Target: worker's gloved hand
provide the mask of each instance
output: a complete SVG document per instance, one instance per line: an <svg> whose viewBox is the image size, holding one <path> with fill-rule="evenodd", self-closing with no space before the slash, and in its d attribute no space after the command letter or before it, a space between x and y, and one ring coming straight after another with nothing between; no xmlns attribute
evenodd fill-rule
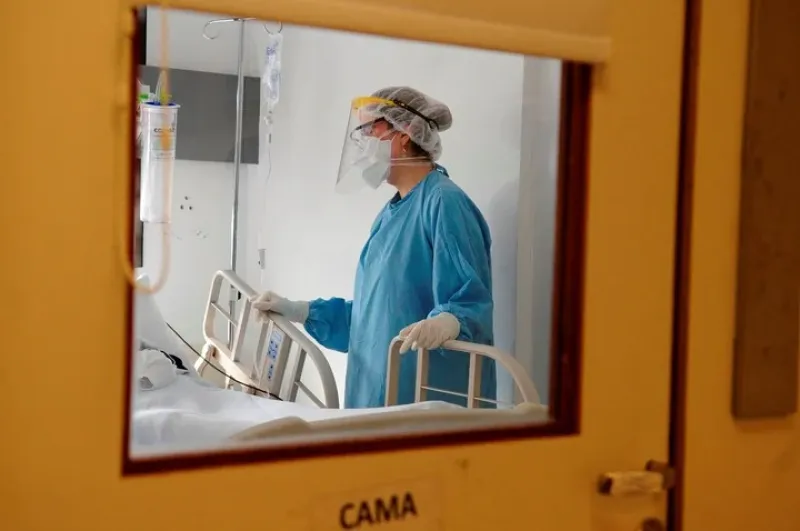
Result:
<svg viewBox="0 0 800 531"><path fill-rule="evenodd" d="M309 303L304 301L292 301L284 298L270 291L267 291L256 298L253 304L254 308L259 311L257 318L261 321L266 320L266 312L273 312L284 316L291 321L302 324L307 320L309 313Z"/></svg>
<svg viewBox="0 0 800 531"><path fill-rule="evenodd" d="M405 328L399 333L400 337L404 339L400 349L400 353L404 353L411 349L417 350L421 348L428 349L433 349L438 348L447 341L456 339L460 333L460 324L457 318L450 314L444 312L434 317L425 319Z"/></svg>

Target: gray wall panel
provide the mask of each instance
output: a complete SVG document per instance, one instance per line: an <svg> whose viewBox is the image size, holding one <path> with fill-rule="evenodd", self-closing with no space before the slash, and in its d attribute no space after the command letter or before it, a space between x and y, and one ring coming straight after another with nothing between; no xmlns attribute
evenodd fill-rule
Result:
<svg viewBox="0 0 800 531"><path fill-rule="evenodd" d="M174 102L181 106L179 111L176 156L180 160L187 160L221 162L233 162L235 131L237 77L233 75L177 69L169 69L170 79L170 90ZM259 135L260 79L253 77L245 77L242 140L242 163L256 165L259 161ZM158 67L140 65L140 81L155 91L160 71Z"/></svg>

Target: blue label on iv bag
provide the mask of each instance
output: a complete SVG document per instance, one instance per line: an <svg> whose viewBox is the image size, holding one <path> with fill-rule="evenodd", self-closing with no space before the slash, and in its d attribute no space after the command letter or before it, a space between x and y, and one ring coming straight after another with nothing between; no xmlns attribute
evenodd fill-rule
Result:
<svg viewBox="0 0 800 531"><path fill-rule="evenodd" d="M150 101L145 101L140 104L145 105L147 105L159 107L181 107L176 103L172 102L168 102L166 105L162 105L160 101L156 100L148 100Z"/></svg>

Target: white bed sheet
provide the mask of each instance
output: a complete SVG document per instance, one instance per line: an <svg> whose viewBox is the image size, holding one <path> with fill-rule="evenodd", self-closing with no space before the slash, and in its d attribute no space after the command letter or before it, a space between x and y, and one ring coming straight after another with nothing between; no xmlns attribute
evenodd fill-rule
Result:
<svg viewBox="0 0 800 531"><path fill-rule="evenodd" d="M464 409L459 406L444 402L430 402L371 409L325 409L293 403L267 399L235 391L217 388L190 375L181 375L172 383L161 389L150 391L138 391L134 393L131 421L131 446L133 451L147 453L159 447L178 448L202 448L221 443L238 432L256 425L283 420L294 417L310 423L318 421L366 416L395 411Z"/></svg>

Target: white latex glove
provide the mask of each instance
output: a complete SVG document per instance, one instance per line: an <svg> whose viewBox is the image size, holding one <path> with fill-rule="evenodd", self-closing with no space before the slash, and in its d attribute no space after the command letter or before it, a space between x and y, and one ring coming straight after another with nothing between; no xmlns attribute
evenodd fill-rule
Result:
<svg viewBox="0 0 800 531"><path fill-rule="evenodd" d="M460 333L460 324L456 317L451 314L444 312L434 317L425 319L404 328L399 334L404 340L400 349L400 353L404 353L411 349L433 349L438 348L447 341L456 339Z"/></svg>
<svg viewBox="0 0 800 531"><path fill-rule="evenodd" d="M266 319L266 312L273 312L284 316L291 321L302 324L307 320L309 313L309 303L304 301L292 301L284 298L270 291L267 291L254 300L253 307L260 312L257 317L260 321Z"/></svg>

